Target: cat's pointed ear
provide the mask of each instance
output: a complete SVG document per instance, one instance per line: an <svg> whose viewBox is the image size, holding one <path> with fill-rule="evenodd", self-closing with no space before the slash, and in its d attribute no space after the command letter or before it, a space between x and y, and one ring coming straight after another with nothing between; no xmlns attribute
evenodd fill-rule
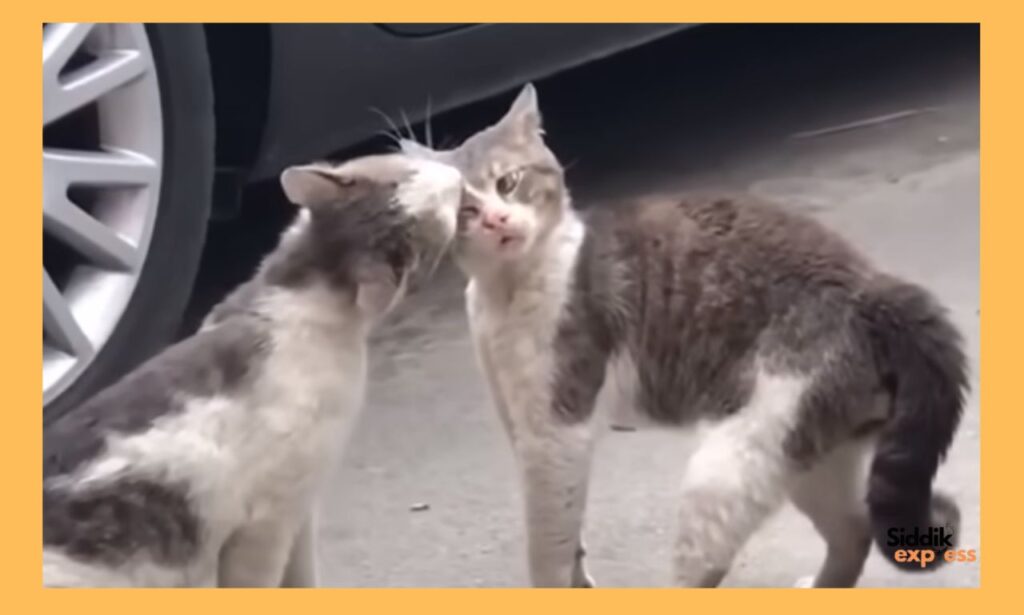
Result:
<svg viewBox="0 0 1024 615"><path fill-rule="evenodd" d="M330 203L335 203L341 200L346 190L353 184L352 180L340 175L333 169L326 166L313 164L289 167L280 176L281 185L286 197L294 204L304 207L313 208Z"/></svg>
<svg viewBox="0 0 1024 615"><path fill-rule="evenodd" d="M535 88L532 83L527 83L522 89L506 114L499 122L499 126L509 128L522 133L528 133L532 132L543 134L541 117Z"/></svg>

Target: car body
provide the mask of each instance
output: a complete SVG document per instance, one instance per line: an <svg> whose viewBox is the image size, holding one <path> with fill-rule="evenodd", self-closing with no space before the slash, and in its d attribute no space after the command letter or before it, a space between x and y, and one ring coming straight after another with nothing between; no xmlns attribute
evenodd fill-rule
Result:
<svg viewBox="0 0 1024 615"><path fill-rule="evenodd" d="M44 101L44 420L55 418L159 349L173 334L192 287L209 219L233 215L243 186L273 177L288 165L323 157L366 140L389 126L385 117L411 122L494 95L523 83L657 39L680 29L684 24L43 24Z"/></svg>

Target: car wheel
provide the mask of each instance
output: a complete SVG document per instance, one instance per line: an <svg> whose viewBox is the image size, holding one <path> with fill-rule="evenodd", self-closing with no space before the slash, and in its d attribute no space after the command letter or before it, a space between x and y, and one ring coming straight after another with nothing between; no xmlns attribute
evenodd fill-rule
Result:
<svg viewBox="0 0 1024 615"><path fill-rule="evenodd" d="M43 387L44 421L50 421L145 359L171 338L184 310L197 268L208 222L214 166L213 93L203 31L201 25L63 24L43 25Z"/></svg>

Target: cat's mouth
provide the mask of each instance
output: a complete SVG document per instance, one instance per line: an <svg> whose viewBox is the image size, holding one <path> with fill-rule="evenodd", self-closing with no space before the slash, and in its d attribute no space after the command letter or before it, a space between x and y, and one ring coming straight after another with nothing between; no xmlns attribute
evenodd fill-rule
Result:
<svg viewBox="0 0 1024 615"><path fill-rule="evenodd" d="M505 248L510 247L515 244L522 241L524 239L520 236L516 235L501 235L498 242L501 248Z"/></svg>
<svg viewBox="0 0 1024 615"><path fill-rule="evenodd" d="M467 227L461 230L460 236L487 249L492 250L498 253L502 253L516 250L526 243L526 238L523 234L514 232L506 232L496 233L477 227L473 228Z"/></svg>
<svg viewBox="0 0 1024 615"><path fill-rule="evenodd" d="M475 240L494 246L499 250L507 250L525 243L525 238L524 234L508 227L501 228L487 227L481 222L482 212L481 208L472 204L464 204L459 207L458 213L457 224L459 235L463 237L471 237Z"/></svg>

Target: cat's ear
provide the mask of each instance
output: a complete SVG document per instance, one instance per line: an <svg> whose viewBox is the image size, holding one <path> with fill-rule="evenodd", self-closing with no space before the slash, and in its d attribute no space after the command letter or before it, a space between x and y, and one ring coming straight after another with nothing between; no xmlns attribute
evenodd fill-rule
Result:
<svg viewBox="0 0 1024 615"><path fill-rule="evenodd" d="M332 168L321 165L301 165L290 167L281 173L280 179L281 185L286 197L294 204L304 207L313 208L326 204L338 202L352 184L351 180L337 174Z"/></svg>
<svg viewBox="0 0 1024 615"><path fill-rule="evenodd" d="M527 83L522 89L506 114L497 125L525 134L532 133L543 134L541 117L538 104L536 90L532 83Z"/></svg>

